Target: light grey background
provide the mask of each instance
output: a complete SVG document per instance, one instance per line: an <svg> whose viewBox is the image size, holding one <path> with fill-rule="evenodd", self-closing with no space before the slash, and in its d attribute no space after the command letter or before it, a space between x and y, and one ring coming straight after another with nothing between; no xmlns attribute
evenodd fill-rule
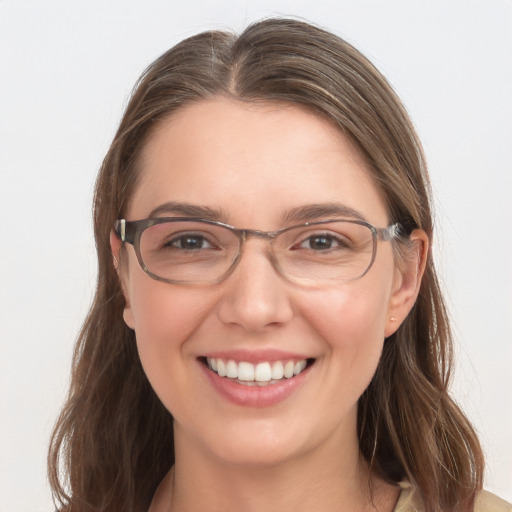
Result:
<svg viewBox="0 0 512 512"><path fill-rule="evenodd" d="M136 78L149 62L180 39L204 29L229 27L239 31L249 22L269 15L286 14L307 18L343 36L368 55L394 85L409 110L424 143L436 196L437 258L454 322L458 365L453 389L456 397L477 426L488 458L486 486L512 501L512 278L511 274L512 180L512 0L324 0L310 1L262 0L190 0L183 2L148 0L98 0L80 1L0 0L0 465L0 512L52 511L45 473L46 449L51 428L66 393L73 343L91 299L95 278L95 258L90 216L90 206L95 176Z"/></svg>

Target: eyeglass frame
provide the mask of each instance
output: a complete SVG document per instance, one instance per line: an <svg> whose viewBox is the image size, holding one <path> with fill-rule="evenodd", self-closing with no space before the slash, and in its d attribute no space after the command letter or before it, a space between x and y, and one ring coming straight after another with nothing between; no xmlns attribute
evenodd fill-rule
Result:
<svg viewBox="0 0 512 512"><path fill-rule="evenodd" d="M342 280L345 282L359 279L368 273L375 261L378 241L391 241L401 235L403 228L402 223L394 223L385 228L378 228L363 220L355 219L326 219L285 227L275 231L265 231L235 227L220 221L190 217L156 217L130 221L123 218L115 221L114 226L114 232L122 243L128 243L133 246L140 266L147 275L155 280L172 284L187 285L218 284L225 280L235 269L242 257L244 242L251 237L261 238L268 241L271 249L271 262L276 271L285 279L293 282L293 279L283 272L277 263L272 242L281 234L296 228L314 226L318 226L335 222L343 222L361 225L366 227L371 231L373 243L371 259L365 271L355 278ZM225 228L232 232L239 240L238 250L226 272L216 280L207 282L195 281L180 281L163 278L151 272L143 260L140 248L140 241L143 231L153 226L170 222L197 222L209 225Z"/></svg>

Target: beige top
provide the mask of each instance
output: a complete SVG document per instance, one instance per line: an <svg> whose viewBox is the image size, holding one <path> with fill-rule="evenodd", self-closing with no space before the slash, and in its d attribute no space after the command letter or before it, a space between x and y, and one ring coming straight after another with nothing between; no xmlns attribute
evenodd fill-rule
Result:
<svg viewBox="0 0 512 512"><path fill-rule="evenodd" d="M424 509L421 498L416 489L407 483L401 483L400 485L402 489L399 499L393 512L423 512ZM493 494L487 491L483 491L478 498L475 507L475 512L512 512L512 505Z"/></svg>

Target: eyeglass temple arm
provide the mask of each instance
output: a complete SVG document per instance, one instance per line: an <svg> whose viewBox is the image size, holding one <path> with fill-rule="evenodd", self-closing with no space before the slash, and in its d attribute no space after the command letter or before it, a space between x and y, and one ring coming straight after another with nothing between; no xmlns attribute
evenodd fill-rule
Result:
<svg viewBox="0 0 512 512"><path fill-rule="evenodd" d="M398 236L400 236L402 230L402 226L400 223L396 223L386 228L384 228L378 229L379 238L384 241L389 241Z"/></svg>
<svg viewBox="0 0 512 512"><path fill-rule="evenodd" d="M123 242L127 242L126 235L126 220L124 219L119 219L121 220L116 220L114 224L114 230L116 234L120 239Z"/></svg>

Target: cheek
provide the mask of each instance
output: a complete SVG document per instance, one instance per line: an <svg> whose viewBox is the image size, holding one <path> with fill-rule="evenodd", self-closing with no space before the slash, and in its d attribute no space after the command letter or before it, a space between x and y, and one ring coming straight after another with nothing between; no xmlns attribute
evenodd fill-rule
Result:
<svg viewBox="0 0 512 512"><path fill-rule="evenodd" d="M384 282L380 283L368 281L367 285L362 280L352 286L346 284L344 288L320 291L309 298L309 308L303 308L307 315L307 320L323 341L327 354L325 362L331 389L342 390L345 392L335 394L340 403L336 404L342 409L355 403L366 388L373 377L381 355L385 337L384 333L386 322L390 287Z"/></svg>
<svg viewBox="0 0 512 512"><path fill-rule="evenodd" d="M139 289L131 305L134 322L134 329L137 335L138 343L142 345L149 344L150 346L161 345L169 348L179 346L196 327L200 321L203 309L197 299L180 290L173 290L170 286L163 283L166 289L160 290L159 282L156 286L149 286L150 290Z"/></svg>
<svg viewBox="0 0 512 512"><path fill-rule="evenodd" d="M124 281L127 309L125 316L131 317L130 327L134 329L140 347L147 345L164 349L179 346L184 339L196 328L210 303L208 290L200 290L194 287L176 286L150 278L140 267L134 256L130 253Z"/></svg>
<svg viewBox="0 0 512 512"><path fill-rule="evenodd" d="M309 305L303 308L311 323L315 325L316 329L321 332L324 339L329 340L333 346L340 345L356 345L369 343L376 339L383 340L386 322L390 288L387 283L370 283L366 286L361 286L362 280L353 284L346 284L338 289L322 290L315 294L310 295L308 299Z"/></svg>
<svg viewBox="0 0 512 512"><path fill-rule="evenodd" d="M144 275L131 277L128 298L139 355L144 370L153 388L167 408L172 410L175 399L173 391L184 392L185 372L186 363L194 363L194 358L188 351L186 341L192 337L196 329L200 326L211 307L208 292L198 294L196 290L173 286L153 280Z"/></svg>

